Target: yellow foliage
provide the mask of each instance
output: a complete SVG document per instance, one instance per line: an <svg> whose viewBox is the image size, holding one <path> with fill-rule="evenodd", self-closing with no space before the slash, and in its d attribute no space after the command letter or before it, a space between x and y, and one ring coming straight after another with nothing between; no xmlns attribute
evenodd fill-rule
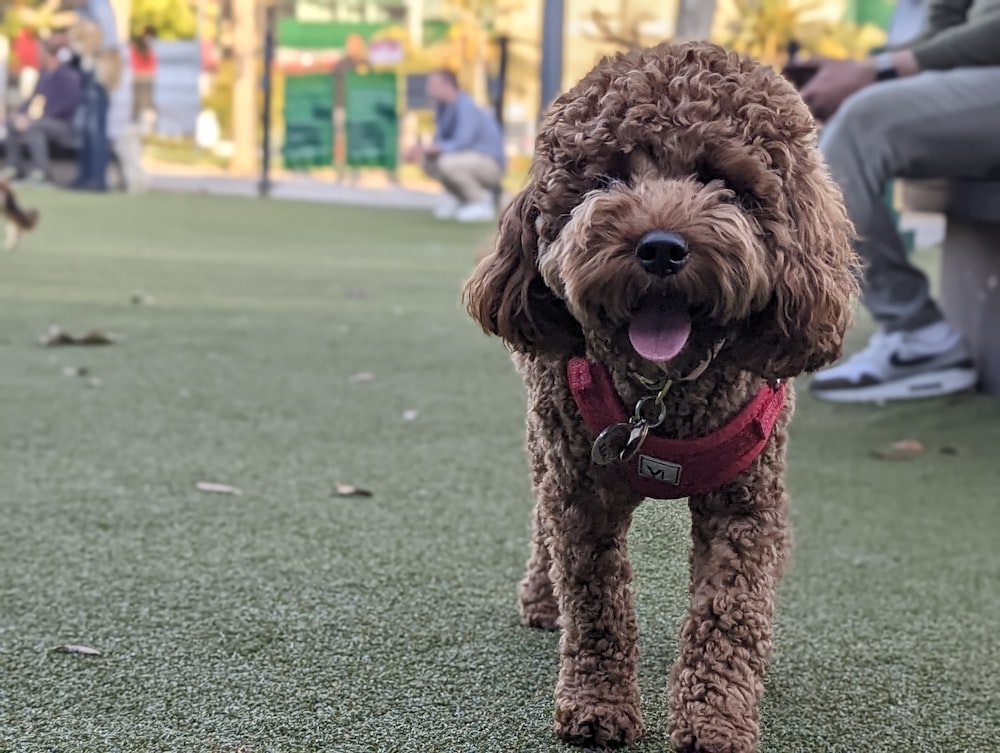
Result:
<svg viewBox="0 0 1000 753"><path fill-rule="evenodd" d="M780 67L785 61L789 42L796 40L804 54L822 55L834 58L860 58L885 41L885 31L873 25L861 26L839 20L839 11L824 0L729 0L727 8L723 8L717 21L714 36L720 44L749 55L767 64Z"/></svg>
<svg viewBox="0 0 1000 753"><path fill-rule="evenodd" d="M47 37L52 31L70 26L75 22L77 16L74 12L61 10L61 0L46 0L35 7L20 6L12 8L6 13L14 23L27 27L43 38Z"/></svg>
<svg viewBox="0 0 1000 753"><path fill-rule="evenodd" d="M461 76L478 57L488 62L495 57L495 52L488 42L487 35L475 24L464 20L450 26L444 39L430 46L418 48L412 45L408 31L403 25L396 25L379 30L372 36L373 40L394 40L403 45L404 58L401 66L389 66L403 73L418 73L444 67L456 71Z"/></svg>
<svg viewBox="0 0 1000 753"><path fill-rule="evenodd" d="M413 46L406 25L396 24L380 30L373 35L372 40L395 40L403 45L403 63L397 66L393 65L385 67L402 75L425 73L435 69L446 68L456 72L463 87L474 90L484 67L496 61L497 51L487 26L488 20L496 15L496 8L493 0L460 0L451 2L445 9L446 14L451 20L443 39L422 47Z"/></svg>
<svg viewBox="0 0 1000 753"><path fill-rule="evenodd" d="M858 59L867 56L870 51L885 44L886 40L886 32L881 28L873 24L858 25L854 24L842 24L833 28L829 35L816 41L814 53L825 57Z"/></svg>

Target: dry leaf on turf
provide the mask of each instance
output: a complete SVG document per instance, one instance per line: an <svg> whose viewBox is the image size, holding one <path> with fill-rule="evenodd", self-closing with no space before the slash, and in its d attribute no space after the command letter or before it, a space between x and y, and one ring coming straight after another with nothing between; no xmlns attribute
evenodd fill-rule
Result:
<svg viewBox="0 0 1000 753"><path fill-rule="evenodd" d="M344 484L336 485L336 495L343 497L371 497L374 495L371 491L351 485Z"/></svg>
<svg viewBox="0 0 1000 753"><path fill-rule="evenodd" d="M88 368L83 366L79 367L68 366L63 368L62 372L65 377L81 377L86 376L89 372Z"/></svg>
<svg viewBox="0 0 1000 753"><path fill-rule="evenodd" d="M74 335L63 330L58 325L52 325L40 339L39 342L46 347L70 345L98 346L109 345L115 343L115 338L110 334L96 330L92 330L81 335Z"/></svg>
<svg viewBox="0 0 1000 753"><path fill-rule="evenodd" d="M66 645L57 647L53 650L60 653L65 653L89 656L101 656L102 652L99 650L88 646L77 644L68 644Z"/></svg>
<svg viewBox="0 0 1000 753"><path fill-rule="evenodd" d="M917 440L908 439L898 441L886 448L878 449L872 451L872 456L878 459L894 461L901 460L908 460L925 452L924 444Z"/></svg>
<svg viewBox="0 0 1000 753"><path fill-rule="evenodd" d="M209 482L198 482L195 487L200 491L208 493L227 494L239 496L243 493L239 488L225 484Z"/></svg>
<svg viewBox="0 0 1000 753"><path fill-rule="evenodd" d="M416 420L419 414L417 410L410 409L403 412L402 416L403 422L411 422Z"/></svg>
<svg viewBox="0 0 1000 753"><path fill-rule="evenodd" d="M97 345L109 345L115 343L115 337L110 334L96 330L92 330L76 338L76 344L92 346Z"/></svg>
<svg viewBox="0 0 1000 753"><path fill-rule="evenodd" d="M59 326L51 325L44 335L39 340L40 344L47 347L58 345L68 345L75 344L75 339L71 334L64 332Z"/></svg>
<svg viewBox="0 0 1000 753"><path fill-rule="evenodd" d="M367 383L375 380L375 374L371 372L359 372L349 377L349 381L353 383Z"/></svg>

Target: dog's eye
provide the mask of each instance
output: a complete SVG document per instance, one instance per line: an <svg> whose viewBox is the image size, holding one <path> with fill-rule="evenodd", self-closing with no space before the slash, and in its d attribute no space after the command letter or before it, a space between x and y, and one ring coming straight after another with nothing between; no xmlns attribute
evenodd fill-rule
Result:
<svg viewBox="0 0 1000 753"><path fill-rule="evenodd" d="M706 187L714 189L720 190L718 198L720 202L731 204L736 204L740 203L740 197L738 192L725 179L718 176L701 176L701 181Z"/></svg>
<svg viewBox="0 0 1000 753"><path fill-rule="evenodd" d="M758 204L757 198L748 191L742 189L724 178L717 176L703 177L703 183L707 186L711 186L722 190L718 196L718 200L723 203L740 206L749 209L755 208Z"/></svg>

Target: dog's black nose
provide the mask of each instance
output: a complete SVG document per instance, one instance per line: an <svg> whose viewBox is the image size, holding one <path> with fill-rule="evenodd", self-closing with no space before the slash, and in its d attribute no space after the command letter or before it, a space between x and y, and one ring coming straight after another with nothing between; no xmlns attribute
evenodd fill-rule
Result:
<svg viewBox="0 0 1000 753"><path fill-rule="evenodd" d="M689 256L686 239L675 233L663 231L652 231L643 236L638 243L636 249L636 255L640 264L647 272L661 277L675 274L687 263Z"/></svg>

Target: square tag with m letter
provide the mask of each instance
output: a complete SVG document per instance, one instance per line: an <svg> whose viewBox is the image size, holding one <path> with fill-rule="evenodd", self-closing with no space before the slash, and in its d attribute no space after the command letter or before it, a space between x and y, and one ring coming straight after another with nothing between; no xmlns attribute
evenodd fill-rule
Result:
<svg viewBox="0 0 1000 753"><path fill-rule="evenodd" d="M639 475L657 481L679 485L681 476L682 466L677 464L661 460L645 455L640 455L638 465L638 471Z"/></svg>

